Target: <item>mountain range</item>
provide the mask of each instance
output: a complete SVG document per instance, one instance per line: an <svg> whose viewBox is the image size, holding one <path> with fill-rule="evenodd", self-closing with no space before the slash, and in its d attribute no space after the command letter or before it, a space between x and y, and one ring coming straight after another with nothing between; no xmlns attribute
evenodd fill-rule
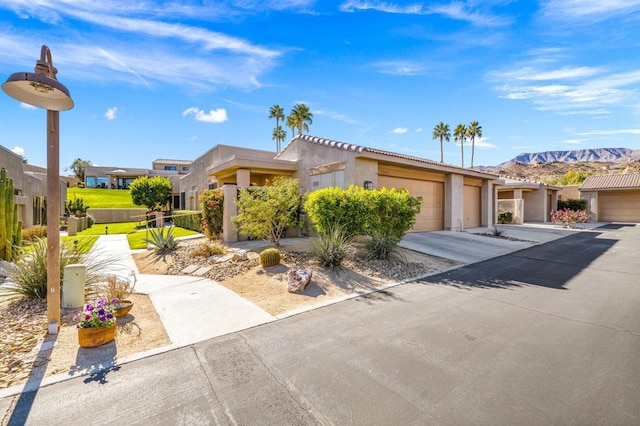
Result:
<svg viewBox="0 0 640 426"><path fill-rule="evenodd" d="M599 148L597 149L590 149L559 151L550 151L535 153L522 153L510 160L495 166L495 168L505 168L515 164L526 164L524 165L551 163L574 163L597 162L614 164L615 163L624 163L640 161L640 150L632 150L628 148Z"/></svg>

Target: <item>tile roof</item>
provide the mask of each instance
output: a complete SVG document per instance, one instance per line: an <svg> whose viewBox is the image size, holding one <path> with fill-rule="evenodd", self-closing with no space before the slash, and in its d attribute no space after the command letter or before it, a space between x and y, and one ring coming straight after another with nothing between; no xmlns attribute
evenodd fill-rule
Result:
<svg viewBox="0 0 640 426"><path fill-rule="evenodd" d="M634 174L615 174L609 175L591 176L586 179L579 188L580 191L595 190L607 190L640 188L640 173Z"/></svg>
<svg viewBox="0 0 640 426"><path fill-rule="evenodd" d="M359 153L366 152L394 157L409 160L416 161L442 167L453 168L470 172L479 173L497 178L498 176L492 173L453 165L439 162L419 157L411 156L403 154L352 144L303 134L295 136L292 140L298 138L310 142L322 145Z"/></svg>

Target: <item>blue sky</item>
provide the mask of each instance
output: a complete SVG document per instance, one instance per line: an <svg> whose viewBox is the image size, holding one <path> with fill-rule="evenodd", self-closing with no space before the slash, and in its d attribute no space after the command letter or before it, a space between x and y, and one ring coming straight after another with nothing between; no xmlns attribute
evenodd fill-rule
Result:
<svg viewBox="0 0 640 426"><path fill-rule="evenodd" d="M441 120L454 127L477 120L483 128L483 138L476 142L474 165L494 165L524 152L612 147L640 148L640 0L559 0L527 1L487 0L418 2L349 0L332 2L305 0L155 1L104 1L0 0L0 78L3 82L14 71L32 71L43 43L50 47L59 80L69 88L76 108L61 113L61 169L79 157L99 165L149 168L154 158L192 160L218 143L275 151L271 135L275 122L267 118L270 105L279 104L288 113L295 103L305 103L314 115L308 134L438 160L440 156L439 142L432 140L433 127ZM46 166L45 111L29 108L0 92L0 144L25 156L31 164ZM460 165L460 145L445 143L445 162ZM465 166L469 165L470 147L465 147Z"/></svg>

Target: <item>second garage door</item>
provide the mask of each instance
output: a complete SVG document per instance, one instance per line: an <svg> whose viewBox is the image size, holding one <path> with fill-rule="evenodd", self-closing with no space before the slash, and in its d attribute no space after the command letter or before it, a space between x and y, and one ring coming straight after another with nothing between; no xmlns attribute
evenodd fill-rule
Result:
<svg viewBox="0 0 640 426"><path fill-rule="evenodd" d="M598 193L598 206L599 211L598 218L599 221L626 222L640 223L640 190L633 190L629 191L610 191Z"/></svg>
<svg viewBox="0 0 640 426"><path fill-rule="evenodd" d="M388 188L405 189L413 196L422 196L422 201L421 210L416 218L416 222L411 231L431 231L444 229L444 214L443 210L444 196L444 184L440 182L385 176L378 176L378 186Z"/></svg>

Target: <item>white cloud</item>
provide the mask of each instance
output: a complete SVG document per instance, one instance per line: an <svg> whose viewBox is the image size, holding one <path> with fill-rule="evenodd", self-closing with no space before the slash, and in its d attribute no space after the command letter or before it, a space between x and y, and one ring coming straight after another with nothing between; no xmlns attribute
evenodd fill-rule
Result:
<svg viewBox="0 0 640 426"><path fill-rule="evenodd" d="M588 140L589 139L569 139L562 141L562 143L567 144L573 144L578 145Z"/></svg>
<svg viewBox="0 0 640 426"><path fill-rule="evenodd" d="M565 19L579 20L588 19L592 21L599 21L613 16L626 15L640 10L640 0L549 0L542 3L542 13L547 17L556 20L567 20Z"/></svg>
<svg viewBox="0 0 640 426"><path fill-rule="evenodd" d="M201 139L197 136L191 136L189 139L189 141L198 141Z"/></svg>
<svg viewBox="0 0 640 426"><path fill-rule="evenodd" d="M576 133L581 136L600 135L610 136L611 135L640 135L640 129L620 129L616 130L598 130L587 132Z"/></svg>
<svg viewBox="0 0 640 426"><path fill-rule="evenodd" d="M399 128L394 128L392 131L392 133L397 134L403 134L407 133L409 129L407 128L401 127L397 127Z"/></svg>
<svg viewBox="0 0 640 426"><path fill-rule="evenodd" d="M490 149L497 148L497 146L491 143L487 142L488 138L483 137L483 138L475 140L474 145L476 148L485 149ZM468 143L470 146L470 141Z"/></svg>
<svg viewBox="0 0 640 426"><path fill-rule="evenodd" d="M15 147L11 149L12 152L20 156L24 157L25 152L24 148L19 146L15 146Z"/></svg>
<svg viewBox="0 0 640 426"><path fill-rule="evenodd" d="M447 4L433 5L428 6L418 3L414 3L409 5L403 4L396 4L386 1L348 0L340 5L341 12L352 12L368 10L372 10L385 13L398 14L421 15L442 15L448 18L456 20L466 21L478 26L499 26L508 25L511 21L509 18L471 10L468 4L456 1Z"/></svg>
<svg viewBox="0 0 640 426"><path fill-rule="evenodd" d="M417 128L416 128L415 132L418 133L422 132L423 130L423 128L419 127Z"/></svg>
<svg viewBox="0 0 640 426"><path fill-rule="evenodd" d="M20 107L26 109L33 110L38 109L37 107L29 104L23 103L25 102L20 102Z"/></svg>
<svg viewBox="0 0 640 426"><path fill-rule="evenodd" d="M182 116L194 115L196 121L199 121L211 123L222 123L228 120L227 115L226 109L220 108L206 112L195 107L191 107L182 112Z"/></svg>
<svg viewBox="0 0 640 426"><path fill-rule="evenodd" d="M116 117L117 119L117 114L118 108L116 107L110 107L112 108L108 108L104 115L107 120L114 120Z"/></svg>
<svg viewBox="0 0 640 426"><path fill-rule="evenodd" d="M408 76L419 75L424 71L423 67L415 63L407 61L383 61L370 64L368 67L374 68L378 72L384 74L395 75Z"/></svg>

